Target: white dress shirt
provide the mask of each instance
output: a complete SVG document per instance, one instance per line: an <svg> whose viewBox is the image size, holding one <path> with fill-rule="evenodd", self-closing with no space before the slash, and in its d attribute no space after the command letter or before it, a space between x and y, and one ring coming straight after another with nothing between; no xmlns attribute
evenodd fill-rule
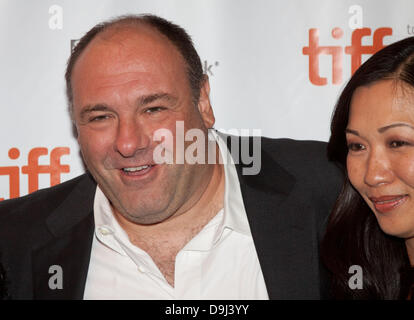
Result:
<svg viewBox="0 0 414 320"><path fill-rule="evenodd" d="M176 256L174 288L169 284L149 255L144 251L130 242L128 236L114 217L108 200L98 186L96 192L94 203L95 235L93 239L91 255L84 295L84 299L226 299L268 299L267 291L250 230L243 202L236 169L233 163L228 163L224 165L225 181L224 206L218 213ZM225 159L229 159L227 145L213 130L209 132L218 143L221 155Z"/></svg>

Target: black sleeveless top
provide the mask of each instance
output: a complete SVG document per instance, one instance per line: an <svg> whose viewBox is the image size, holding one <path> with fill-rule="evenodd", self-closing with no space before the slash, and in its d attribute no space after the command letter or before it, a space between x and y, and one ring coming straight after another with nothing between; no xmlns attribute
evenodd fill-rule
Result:
<svg viewBox="0 0 414 320"><path fill-rule="evenodd" d="M412 267L405 268L400 271L401 277L401 289L402 297L406 297L407 300L414 300L414 266L410 266Z"/></svg>

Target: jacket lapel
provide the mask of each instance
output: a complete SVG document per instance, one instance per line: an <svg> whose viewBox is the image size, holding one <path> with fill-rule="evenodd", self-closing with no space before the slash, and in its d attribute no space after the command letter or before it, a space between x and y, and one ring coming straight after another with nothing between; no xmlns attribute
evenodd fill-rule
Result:
<svg viewBox="0 0 414 320"><path fill-rule="evenodd" d="M282 266L283 264L288 263L285 258L286 254L292 243L285 244L287 223L281 217L284 210L284 203L288 196L290 191L294 184L294 178L288 173L276 164L264 151L262 154L262 168L259 174L254 176L250 176L242 175L243 164L237 165L240 183L244 204L253 238L270 299L281 299L286 292L283 291L284 284L289 282L289 276L291 273L286 273ZM291 270L293 273L294 265L291 265Z"/></svg>
<svg viewBox="0 0 414 320"><path fill-rule="evenodd" d="M93 207L94 197L96 185L90 176L87 173L84 178L79 182L61 205L55 210L51 214L46 221L46 228L48 229L50 236L42 245L36 247L32 252L34 283L34 299L82 299L88 270L94 228Z"/></svg>
<svg viewBox="0 0 414 320"><path fill-rule="evenodd" d="M256 249L270 299L283 299L295 297L307 297L308 293L306 285L301 281L309 276L315 277L314 271L310 265L304 267L307 261L313 260L312 254L308 236L309 232L303 232L307 222L303 221L301 216L291 211L300 210L296 205L296 200L292 196L292 191L296 183L296 179L271 158L272 157L261 147L260 158L254 158L261 163L261 170L255 175L245 175L245 168L251 167L251 163L247 164L240 161L235 161L245 208ZM230 151L235 142L234 137L221 136L227 140ZM250 140L249 151L253 150L254 138L240 138ZM315 288L310 288L311 293ZM307 267L309 271L304 272Z"/></svg>

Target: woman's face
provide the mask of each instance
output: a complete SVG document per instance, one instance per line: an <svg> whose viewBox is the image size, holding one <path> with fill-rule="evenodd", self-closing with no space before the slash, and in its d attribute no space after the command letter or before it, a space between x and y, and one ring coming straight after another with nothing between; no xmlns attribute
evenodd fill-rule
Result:
<svg viewBox="0 0 414 320"><path fill-rule="evenodd" d="M406 239L414 237L414 88L402 83L389 80L383 80L365 87L361 87L356 90L352 99L348 124L346 131L346 136L348 148L347 168L350 181L371 208L375 215L382 230L388 234Z"/></svg>

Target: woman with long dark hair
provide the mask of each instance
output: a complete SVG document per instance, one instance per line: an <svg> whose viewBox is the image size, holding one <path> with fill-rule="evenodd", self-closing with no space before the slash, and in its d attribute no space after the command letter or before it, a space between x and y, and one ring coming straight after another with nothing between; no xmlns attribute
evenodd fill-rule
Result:
<svg viewBox="0 0 414 320"><path fill-rule="evenodd" d="M331 135L328 146L328 154L331 160L338 162L344 169L345 181L328 223L328 227L322 243L322 259L332 276L332 293L336 299L412 299L414 252L414 37L410 37L388 46L376 53L361 66L350 79L340 96L335 108L331 125ZM349 272L351 266L360 266L362 287L349 285L349 281L353 274Z"/></svg>

